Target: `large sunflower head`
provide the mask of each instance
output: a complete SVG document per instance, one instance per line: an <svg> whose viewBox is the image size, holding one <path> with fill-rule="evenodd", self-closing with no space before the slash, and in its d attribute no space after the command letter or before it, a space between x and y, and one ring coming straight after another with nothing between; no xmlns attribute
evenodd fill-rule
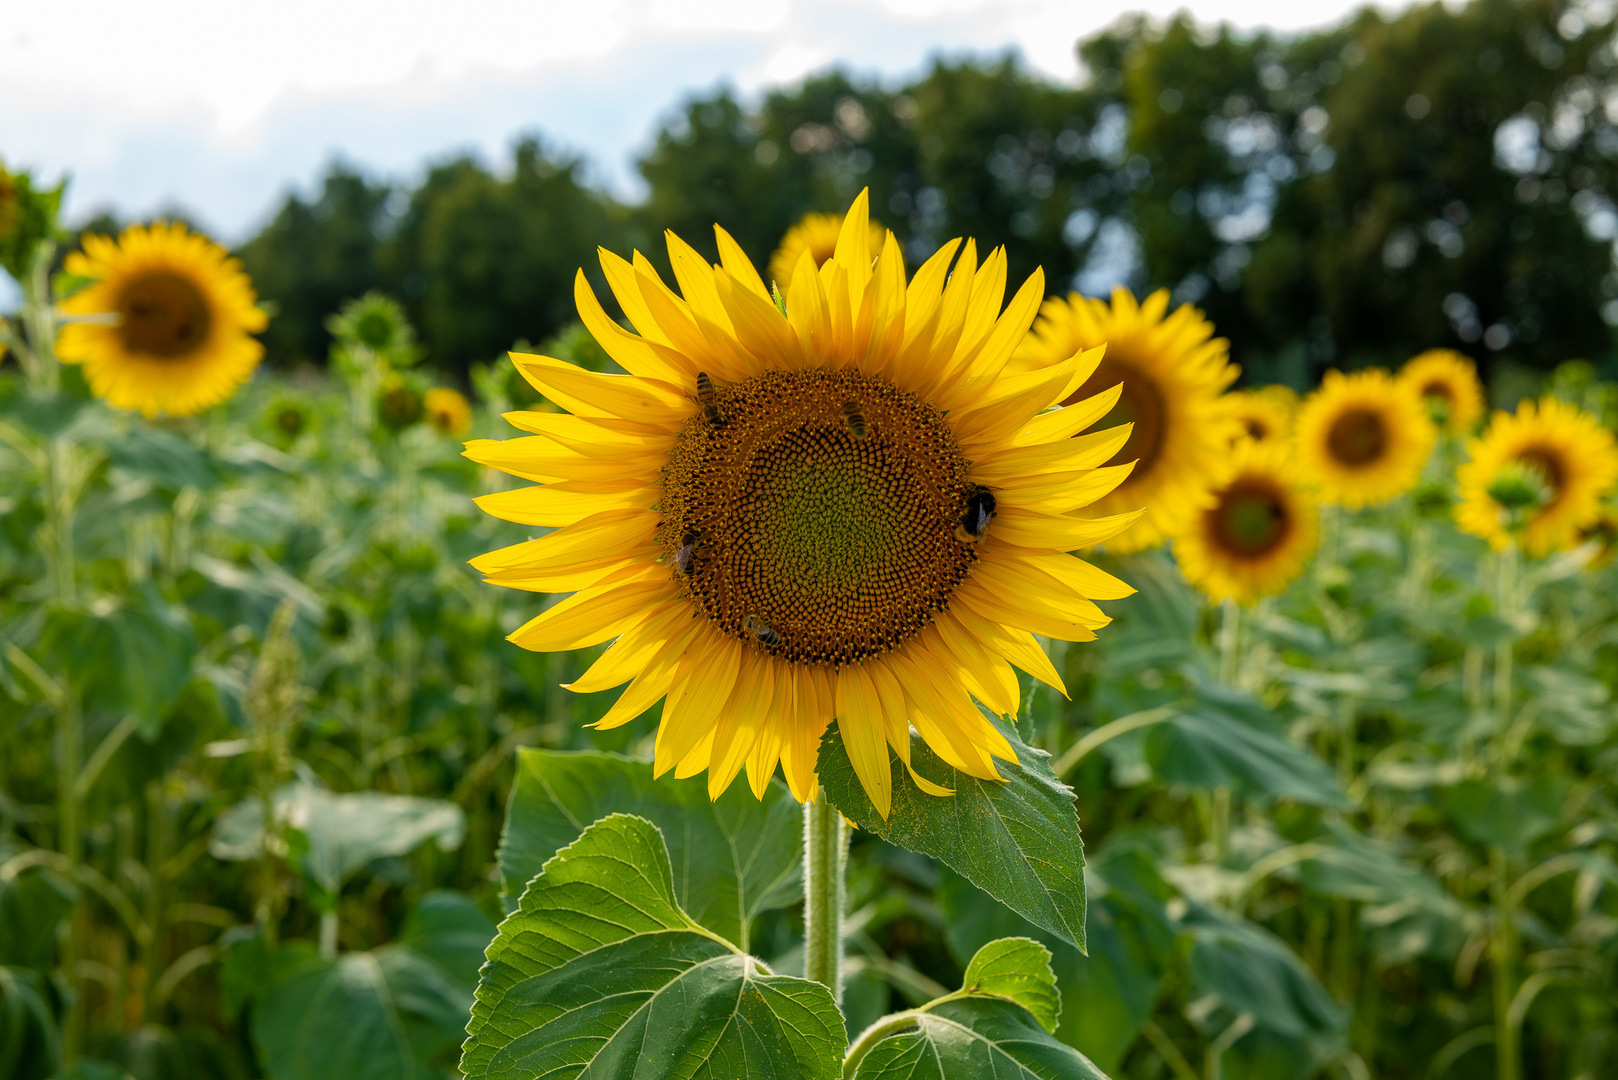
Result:
<svg viewBox="0 0 1618 1080"><path fill-rule="evenodd" d="M1108 542L1109 549L1123 554L1149 548L1181 529L1189 516L1206 503L1208 487L1221 481L1228 470L1228 449L1240 429L1219 398L1236 376L1239 370L1228 362L1228 342L1212 336L1214 328L1198 309L1184 304L1170 314L1168 290L1159 290L1140 304L1128 290L1116 288L1109 303L1075 294L1046 301L1034 326L1018 350L1017 367L1032 370L1061 363L1079 350L1105 346L1105 358L1068 400L1077 401L1118 388L1115 403L1103 422L1132 424L1131 435L1107 465L1135 464L1132 473L1111 495L1097 501L1092 511L1102 515L1146 508L1134 526Z"/></svg>
<svg viewBox="0 0 1618 1080"><path fill-rule="evenodd" d="M807 251L818 268L834 255L845 217L834 213L809 212L790 227L769 259L767 272L769 283L774 283L784 292L803 253ZM869 249L874 252L882 250L885 231L878 223L869 222Z"/></svg>
<svg viewBox="0 0 1618 1080"><path fill-rule="evenodd" d="M628 375L597 374L546 356L513 355L520 372L561 411L507 414L530 438L468 443L470 458L538 483L478 500L491 514L555 532L474 560L490 582L534 591L575 592L511 635L515 643L534 650L574 649L617 640L570 689L584 693L630 684L599 725L619 726L664 699L653 767L685 777L706 769L715 796L744 769L760 794L779 763L798 799L814 798L819 737L834 717L863 786L884 815L890 805L889 746L908 763L912 729L954 767L988 779L1015 752L973 700L1004 716L1018 707L1017 666L1060 689L1062 682L1033 635L1086 641L1108 620L1094 604L1134 590L1066 552L1113 536L1136 515L1090 520L1077 512L1118 484L1129 467L1103 467L1128 435L1127 427L1079 436L1110 409L1115 392L1059 408L1095 370L1101 350L1078 351L1039 371L1000 377L1041 302L1043 279L1037 271L1002 311L1007 262L1001 250L980 261L974 243L949 242L909 280L893 234L872 251L864 194L844 219L834 255L820 265L805 251L784 291L784 313L732 237L716 228L721 263L712 266L671 232L666 238L679 292L667 287L647 258L601 254L603 271L634 332L609 319L581 272L574 286L582 321Z"/></svg>
<svg viewBox="0 0 1618 1080"><path fill-rule="evenodd" d="M1419 395L1427 407L1434 423L1447 434L1462 435L1472 433L1485 411L1484 396L1474 363L1460 353L1447 349L1434 349L1422 352L1405 363L1398 373L1398 382Z"/></svg>
<svg viewBox="0 0 1618 1080"><path fill-rule="evenodd" d="M1299 463L1307 480L1315 484L1324 500L1353 508L1384 502L1410 489L1418 480L1436 435L1421 400L1413 391L1397 383L1386 371L1375 369L1346 374L1328 371L1320 387L1303 402L1297 416L1294 435Z"/></svg>
<svg viewBox="0 0 1618 1080"><path fill-rule="evenodd" d="M1297 405L1297 395L1289 388L1278 384L1227 393L1221 401L1239 426L1233 438L1258 442L1286 441L1290 436Z"/></svg>
<svg viewBox="0 0 1618 1080"><path fill-rule="evenodd" d="M1231 599L1245 605L1281 592L1304 570L1318 543L1318 505L1314 495L1299 479L1288 444L1282 440L1258 441L1244 439L1233 449L1232 476L1212 491L1213 504L1197 512L1173 542L1175 556L1186 579L1215 601Z"/></svg>
<svg viewBox="0 0 1618 1080"><path fill-rule="evenodd" d="M1540 401L1524 400L1513 415L1497 411L1482 436L1468 441L1469 460L1457 470L1460 501L1456 508L1456 520L1461 530L1486 539L1496 550L1504 550L1514 538L1530 555L1543 555L1580 542L1581 531L1597 523L1602 513L1602 501L1618 481L1618 449L1612 436L1590 415L1555 398Z"/></svg>
<svg viewBox="0 0 1618 1080"><path fill-rule="evenodd" d="M84 237L83 250L67 256L66 272L94 281L62 304L68 315L86 317L86 321L70 322L60 333L56 349L62 362L82 364L92 391L116 407L138 409L145 414L191 415L226 399L249 377L263 355L262 345L249 335L263 330L268 321L240 264L209 238L189 232L183 224L159 223L150 227L131 226L116 241L93 233Z"/></svg>

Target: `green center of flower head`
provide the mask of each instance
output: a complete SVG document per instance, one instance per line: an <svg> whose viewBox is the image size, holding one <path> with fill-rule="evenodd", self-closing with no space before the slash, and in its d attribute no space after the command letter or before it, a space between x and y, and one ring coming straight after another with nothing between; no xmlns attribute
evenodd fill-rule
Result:
<svg viewBox="0 0 1618 1080"><path fill-rule="evenodd" d="M1528 450L1506 463L1491 481L1487 489L1489 495L1509 516L1519 519L1524 518L1553 502L1561 479L1560 470L1555 459L1542 451Z"/></svg>
<svg viewBox="0 0 1618 1080"><path fill-rule="evenodd" d="M926 626L965 576L973 559L973 539L958 532L972 490L966 481L966 464L938 410L881 379L849 371L770 372L736 385L699 387L695 396L703 408L685 425L663 476L661 541L671 566L700 610L722 630L786 660L834 665L857 661L891 649Z"/></svg>
<svg viewBox="0 0 1618 1080"><path fill-rule="evenodd" d="M1333 421L1327 436L1328 451L1338 463L1353 467L1369 465L1379 460L1386 452L1388 441L1386 423L1380 412L1367 408L1347 409Z"/></svg>
<svg viewBox="0 0 1618 1080"><path fill-rule="evenodd" d="M1219 501L1212 510L1218 542L1229 552L1244 557L1259 557L1273 550L1286 536L1290 521L1285 502L1279 493L1269 485L1255 480L1238 479L1220 497Z"/></svg>
<svg viewBox="0 0 1618 1080"><path fill-rule="evenodd" d="M115 305L121 317L118 331L128 352L170 359L182 357L196 350L206 341L211 327L211 312L203 295L191 281L172 273L156 272L137 276L124 285Z"/></svg>
<svg viewBox="0 0 1618 1080"><path fill-rule="evenodd" d="M1446 424L1454 408L1454 402L1451 389L1447 384L1441 381L1432 381L1422 387L1421 393L1430 418L1436 426L1442 427Z"/></svg>

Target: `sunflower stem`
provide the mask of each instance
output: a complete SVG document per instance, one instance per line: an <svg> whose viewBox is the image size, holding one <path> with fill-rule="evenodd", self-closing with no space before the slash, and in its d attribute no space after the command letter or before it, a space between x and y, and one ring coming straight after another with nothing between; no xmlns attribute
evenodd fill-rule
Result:
<svg viewBox="0 0 1618 1080"><path fill-rule="evenodd" d="M842 929L846 899L845 882L848 842L848 829L842 817L821 791L815 800L804 806L805 978L828 986L837 1002L841 1002L843 954Z"/></svg>

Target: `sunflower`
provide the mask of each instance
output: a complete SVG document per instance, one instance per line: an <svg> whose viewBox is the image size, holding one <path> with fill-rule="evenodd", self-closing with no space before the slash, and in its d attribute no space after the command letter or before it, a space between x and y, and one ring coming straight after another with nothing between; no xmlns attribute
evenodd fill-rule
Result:
<svg viewBox="0 0 1618 1080"><path fill-rule="evenodd" d="M888 232L874 261L864 193L845 216L834 256L819 266L804 252L784 293L786 315L732 237L715 228L721 264L711 265L671 232L666 239L680 294L667 287L645 256L600 255L607 282L638 334L608 318L580 271L574 289L583 322L629 375L596 374L549 357L512 354L519 371L561 411L507 414L530 438L467 443L470 459L539 483L478 500L493 515L556 532L473 560L491 583L537 591L577 591L510 635L531 650L575 649L617 640L569 689L585 693L630 684L597 726L618 727L664 699L653 769L686 777L707 770L710 794L722 794L743 768L760 796L779 762L798 800L815 798L818 741L834 717L863 787L885 817L890 805L889 746L909 764L912 728L949 764L975 777L997 778L993 757L1015 761L1015 751L972 698L1003 716L1018 708L1017 667L1061 690L1062 681L1033 635L1084 642L1109 620L1092 601L1127 596L1132 588L1065 552L1112 537L1138 515L1089 520L1075 512L1114 488L1130 467L1103 467L1129 435L1127 426L1079 436L1111 409L1117 391L1058 408L1094 371L1102 350L1077 351L1062 362L1018 377L999 377L1039 306L1044 278L1037 270L1001 312L1008 265L1002 249L979 261L975 243L948 242L908 282L898 241Z"/></svg>
<svg viewBox="0 0 1618 1080"><path fill-rule="evenodd" d="M1329 370L1320 387L1302 403L1293 428L1298 460L1307 480L1315 484L1324 500L1352 508L1383 502L1411 488L1418 480L1436 435L1422 403L1413 391L1396 383L1387 372L1376 368L1347 375Z"/></svg>
<svg viewBox="0 0 1618 1080"><path fill-rule="evenodd" d="M1580 545L1593 541L1597 543L1584 569L1601 569L1611 564L1618 549L1618 507L1604 503L1595 521L1579 529L1576 539Z"/></svg>
<svg viewBox="0 0 1618 1080"><path fill-rule="evenodd" d="M1415 391L1425 402L1435 424L1446 434L1461 435L1472 433L1485 411L1484 396L1474 363L1460 353L1446 349L1434 349L1422 352L1405 363L1397 375L1399 383Z"/></svg>
<svg viewBox="0 0 1618 1080"><path fill-rule="evenodd" d="M777 284L784 292L794 273L801 255L807 250L811 255L817 268L833 256L845 218L837 214L812 212L806 214L786 231L768 263L769 282ZM870 222L868 247L872 251L881 251L886 231L877 222Z"/></svg>
<svg viewBox="0 0 1618 1080"><path fill-rule="evenodd" d="M1278 384L1238 391L1224 395L1222 401L1240 427L1235 439L1259 442L1284 441L1290 434L1297 407L1297 396L1290 388Z"/></svg>
<svg viewBox="0 0 1618 1080"><path fill-rule="evenodd" d="M1168 314L1169 292L1160 289L1140 305L1129 291L1119 287L1109 303L1075 294L1046 301L1034 326L1019 347L1013 370L1032 371L1062 363L1079 350L1105 346L1105 357L1087 381L1065 400L1073 403L1121 385L1121 396L1103 422L1132 423L1132 435L1106 464L1113 466L1134 462L1134 471L1109 497L1098 499L1091 512L1106 515L1145 507L1145 514L1134 526L1109 541L1109 550L1124 554L1149 548L1182 528L1192 513L1207 504L1207 489L1225 478L1229 447L1241 430L1220 400L1221 393L1236 377L1239 370L1228 362L1228 342L1212 337L1213 327L1196 308L1186 304Z"/></svg>
<svg viewBox="0 0 1618 1080"><path fill-rule="evenodd" d="M457 435L464 433L470 426L472 418L470 405L465 397L454 389L435 387L427 391L424 400L426 416L430 425L442 434Z"/></svg>
<svg viewBox="0 0 1618 1080"><path fill-rule="evenodd" d="M264 353L260 343L248 335L264 330L268 318L257 306L250 280L220 246L180 224L159 223L151 227L131 226L116 240L93 234L84 237L83 252L69 254L64 269L94 282L62 304L68 315L89 318L63 327L56 348L63 363L82 363L92 391L116 407L138 409L145 414L190 415L226 399L249 377Z"/></svg>
<svg viewBox="0 0 1618 1080"><path fill-rule="evenodd" d="M1463 531L1487 539L1496 550L1504 550L1514 537L1530 555L1543 555L1579 542L1582 531L1596 525L1602 516L1602 501L1618 481L1618 449L1612 436L1590 415L1555 398L1522 401L1515 414L1496 412L1482 437L1468 440L1469 460L1456 471L1461 502L1456 509L1456 522Z"/></svg>
<svg viewBox="0 0 1618 1080"><path fill-rule="evenodd" d="M1244 438L1233 450L1233 476L1212 491L1214 504L1198 512L1173 542L1174 553L1185 578L1214 601L1232 599L1244 605L1284 590L1304 569L1317 546L1319 531L1317 500L1298 476L1288 444L1281 440L1257 441Z"/></svg>

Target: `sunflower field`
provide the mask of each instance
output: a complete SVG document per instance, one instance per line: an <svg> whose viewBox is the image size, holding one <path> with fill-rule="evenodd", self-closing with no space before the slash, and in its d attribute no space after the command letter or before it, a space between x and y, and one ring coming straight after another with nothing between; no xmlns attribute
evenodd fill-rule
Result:
<svg viewBox="0 0 1618 1080"><path fill-rule="evenodd" d="M919 260L872 219L867 196L797 222L765 263L715 225L716 263L671 231L657 256L601 249L602 293L580 269L571 292L578 323L448 385L395 300L370 292L331 312L325 373L260 371L270 313L239 261L186 224L162 222L67 241L52 188L0 172L0 263L22 287L22 308L0 326L0 1072L2 1080L527 1080L531 1078L1264 1080L1618 1076L1618 651L1617 390L1569 361L1521 400L1487 399L1472 359L1444 348L1296 388L1245 383L1216 324L1166 291L1087 298L1011 272L1007 250L956 237Z"/></svg>

